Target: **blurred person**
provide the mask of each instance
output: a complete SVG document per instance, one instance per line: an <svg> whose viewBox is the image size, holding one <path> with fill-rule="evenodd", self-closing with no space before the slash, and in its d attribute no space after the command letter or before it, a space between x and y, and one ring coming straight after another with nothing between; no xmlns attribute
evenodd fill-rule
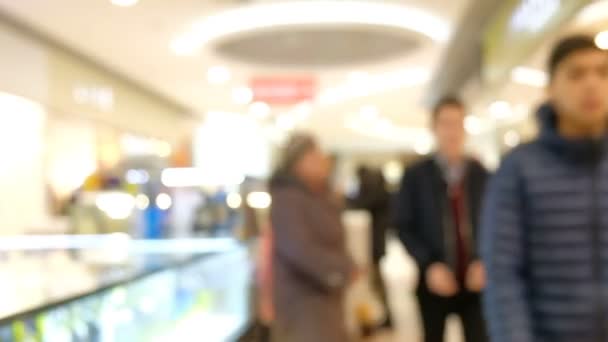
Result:
<svg viewBox="0 0 608 342"><path fill-rule="evenodd" d="M482 165L465 154L465 144L466 136L464 126L465 106L457 97L446 97L439 101L433 110L432 124L438 147L434 155L414 164L405 171L400 191L397 198L395 218L401 241L417 263L420 273L417 293L426 342L444 341L446 318L452 313L461 317L466 342L486 341L487 337L481 307L480 293L485 285L484 268L478 257L476 246L478 227L478 217L487 174Z"/></svg>
<svg viewBox="0 0 608 342"><path fill-rule="evenodd" d="M359 182L359 190L356 196L348 199L348 205L352 208L365 210L370 214L371 220L371 244L371 256L372 266L371 273L374 289L380 297L386 313L385 321L377 328L383 328L392 329L393 325L391 312L384 279L381 270L381 261L386 253L386 235L390 224L391 210L391 196L387 189L386 182L382 173L378 170L371 169L361 165L357 170L357 174Z"/></svg>
<svg viewBox="0 0 608 342"><path fill-rule="evenodd" d="M530 143L520 146L506 156L490 186L482 220L483 234L482 254L488 269L488 287L484 300L492 341L500 342L565 341L571 342L607 341L608 275L608 172L606 141L606 127L608 108L608 53L598 48L591 36L570 36L557 43L550 56L548 66L550 81L548 88L548 102L539 109L538 116L541 126L540 136Z"/></svg>
<svg viewBox="0 0 608 342"><path fill-rule="evenodd" d="M270 342L273 323L275 318L273 298L273 284L272 261L274 244L272 230L269 224L265 224L260 232L259 245L258 245L256 265L256 280L258 301L257 314L257 342Z"/></svg>
<svg viewBox="0 0 608 342"><path fill-rule="evenodd" d="M322 151L313 137L303 134L295 134L290 139L282 152L277 169L271 179L270 186L273 202L271 210L271 221L274 237L273 260L275 326L275 340L279 342L340 342L349 341L346 330L343 297L345 289L355 277L356 273L353 262L347 254L344 233L341 221L341 208L336 204L329 188L329 180L331 169L331 162Z"/></svg>

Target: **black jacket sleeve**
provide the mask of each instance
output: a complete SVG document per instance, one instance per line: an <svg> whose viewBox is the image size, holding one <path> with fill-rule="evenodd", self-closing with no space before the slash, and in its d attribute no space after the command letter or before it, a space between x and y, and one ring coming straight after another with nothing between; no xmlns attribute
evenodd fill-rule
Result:
<svg viewBox="0 0 608 342"><path fill-rule="evenodd" d="M407 250L415 260L419 267L424 270L432 263L431 253L428 247L422 239L421 228L416 223L414 215L416 214L415 205L417 200L416 195L416 186L415 173L413 169L409 169L405 172L395 206L395 225L398 229L399 237Z"/></svg>

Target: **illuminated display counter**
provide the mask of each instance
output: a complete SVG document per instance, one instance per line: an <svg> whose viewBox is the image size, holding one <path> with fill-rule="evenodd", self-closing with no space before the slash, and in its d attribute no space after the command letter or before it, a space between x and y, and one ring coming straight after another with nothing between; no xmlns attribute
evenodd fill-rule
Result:
<svg viewBox="0 0 608 342"><path fill-rule="evenodd" d="M194 337L206 341L231 341L239 338L249 324L249 302L251 271L249 254L246 248L227 240L208 243L203 240L185 240L169 242L132 242L122 239L122 246L115 237L109 237L100 248L89 248L86 243L61 250L50 250L43 246L34 250L20 251L15 247L12 251L4 252L4 260L0 264L0 299L3 304L0 310L0 342L43 342L186 341ZM0 249L10 243L0 239ZM204 245L214 246L208 252L204 251ZM115 248L109 247L114 239Z"/></svg>

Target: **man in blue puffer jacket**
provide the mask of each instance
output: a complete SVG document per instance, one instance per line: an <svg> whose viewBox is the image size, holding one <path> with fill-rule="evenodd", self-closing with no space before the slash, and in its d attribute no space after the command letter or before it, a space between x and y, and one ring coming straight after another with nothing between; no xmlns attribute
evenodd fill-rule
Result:
<svg viewBox="0 0 608 342"><path fill-rule="evenodd" d="M554 49L549 62L550 83L548 88L549 102L541 107L538 114L541 124L541 132L538 139L515 150L506 157L490 184L482 217L482 255L487 268L488 284L485 295L485 308L492 342L607 342L608 338L608 150L606 130L608 119L608 52L599 49L589 36L573 36L560 41Z"/></svg>

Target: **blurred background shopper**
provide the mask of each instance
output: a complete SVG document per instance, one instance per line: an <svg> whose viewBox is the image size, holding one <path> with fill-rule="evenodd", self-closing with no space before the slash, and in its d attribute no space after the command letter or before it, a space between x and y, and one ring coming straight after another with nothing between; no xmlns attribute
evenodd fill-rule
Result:
<svg viewBox="0 0 608 342"><path fill-rule="evenodd" d="M371 274L373 286L383 304L386 317L384 321L377 329L393 329L392 317L385 282L381 270L380 264L386 253L386 246L387 232L391 222L391 195L387 189L385 178L380 170L369 168L365 166L360 166L357 171L357 175L359 183L359 189L357 195L349 199L349 207L366 211L370 214L371 220L370 234L369 239L372 265Z"/></svg>
<svg viewBox="0 0 608 342"><path fill-rule="evenodd" d="M355 273L352 261L346 251L343 228L341 222L341 211L330 192L328 182L331 171L331 161L321 150L313 137L303 134L295 134L287 143L280 158L278 167L272 178L270 186L273 200L271 219L274 232L274 290L276 341L285 342L337 342L348 341L345 324L343 297L344 291Z"/></svg>
<svg viewBox="0 0 608 342"><path fill-rule="evenodd" d="M485 299L492 340L496 342L569 341L607 341L608 229L608 165L606 159L606 127L608 108L608 54L596 46L593 38L585 36L571 36L559 42L554 48L549 61L550 84L548 88L549 102L540 108L538 115L542 127L540 137L532 142L518 148L505 158L489 189L488 201L483 214L483 256L488 269L489 283Z"/></svg>
<svg viewBox="0 0 608 342"><path fill-rule="evenodd" d="M413 165L406 170L397 202L396 222L401 240L418 265L420 272L420 278L417 292L426 342L443 342L446 319L452 313L460 315L463 325L466 342L486 341L486 334L481 311L480 291L484 288L485 280L484 269L478 258L476 244L479 211L487 172L478 162L466 156L464 146L466 136L464 126L465 106L458 98L447 97L441 100L433 111L433 128L438 145L437 153Z"/></svg>

